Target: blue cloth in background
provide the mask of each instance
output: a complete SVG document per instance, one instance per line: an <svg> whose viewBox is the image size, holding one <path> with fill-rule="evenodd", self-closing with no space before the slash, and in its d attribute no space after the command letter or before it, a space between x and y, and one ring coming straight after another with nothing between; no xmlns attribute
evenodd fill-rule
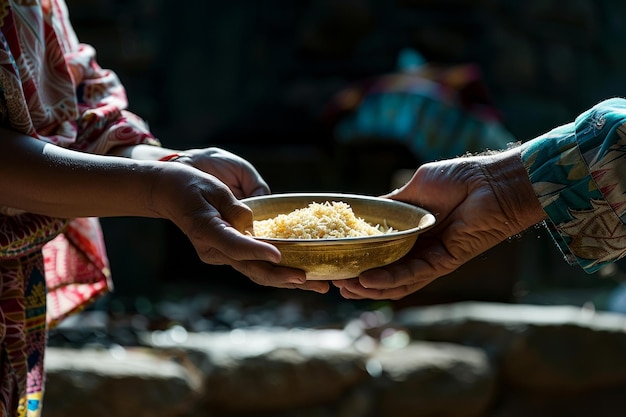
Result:
<svg viewBox="0 0 626 417"><path fill-rule="evenodd" d="M515 142L513 135L502 125L499 113L489 98L478 68L473 65L463 65L452 67L437 67L427 64L416 51L403 50L398 58L400 72L365 81L349 87L338 94L335 100L335 108L340 109L344 115L335 126L335 137L340 144L361 141L398 141L405 144L421 162L425 162L454 157L470 152L505 149L509 143Z"/></svg>

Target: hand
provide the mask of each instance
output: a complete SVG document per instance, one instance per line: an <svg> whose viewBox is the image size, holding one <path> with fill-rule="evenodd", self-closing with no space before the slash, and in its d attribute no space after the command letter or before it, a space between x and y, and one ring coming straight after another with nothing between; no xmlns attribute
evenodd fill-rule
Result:
<svg viewBox="0 0 626 417"><path fill-rule="evenodd" d="M280 261L280 253L275 246L257 240L245 233L252 230L252 214L249 208L236 199L228 187L211 175L178 163L160 164L160 173L154 185L154 206L161 216L172 220L189 238L201 260L206 263L215 265L228 264L260 285L284 288L297 288L321 292L328 292L328 282L306 281L304 271L273 265ZM242 166L242 170L249 173L246 168ZM226 163L228 167L234 166Z"/></svg>
<svg viewBox="0 0 626 417"><path fill-rule="evenodd" d="M183 162L214 176L227 185L237 198L268 194L270 190L267 184L251 163L244 159L232 153L222 149L214 147L200 149L194 149L183 152L189 155L178 159L177 161Z"/></svg>
<svg viewBox="0 0 626 417"><path fill-rule="evenodd" d="M162 147L142 144L137 145L121 146L115 148L110 151L110 155L121 156L138 160L157 160L175 153L180 153L186 155L176 159L176 162L184 163L214 176L227 185L237 198L268 194L270 190L267 184L250 162L234 154L222 149L213 147L180 151Z"/></svg>
<svg viewBox="0 0 626 417"><path fill-rule="evenodd" d="M519 155L519 150L514 149L497 155L458 158L427 164L420 167L409 182L385 197L410 203L427 209L436 216L437 222L434 228L419 236L410 253L399 261L386 267L366 271L358 278L333 282L345 298L399 299L422 288L437 278L452 272L468 261L506 239L545 219L545 215L535 195Z"/></svg>

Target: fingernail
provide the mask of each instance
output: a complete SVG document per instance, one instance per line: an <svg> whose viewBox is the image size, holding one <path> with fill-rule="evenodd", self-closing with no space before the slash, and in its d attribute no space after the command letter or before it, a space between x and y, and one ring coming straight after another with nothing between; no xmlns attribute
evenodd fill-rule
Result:
<svg viewBox="0 0 626 417"><path fill-rule="evenodd" d="M271 251L269 254L269 261L275 264L279 264L281 261L282 257L280 252L276 250L277 251Z"/></svg>

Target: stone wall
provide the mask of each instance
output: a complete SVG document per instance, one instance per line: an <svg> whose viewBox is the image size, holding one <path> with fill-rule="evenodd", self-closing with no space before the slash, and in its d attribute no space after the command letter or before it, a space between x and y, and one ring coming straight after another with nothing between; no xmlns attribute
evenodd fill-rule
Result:
<svg viewBox="0 0 626 417"><path fill-rule="evenodd" d="M51 348L47 355L48 379L43 417L76 415L130 417L319 417L438 417L585 417L590 416L617 417L623 415L623 393L626 388L626 316L564 306L539 306L465 302L447 305L406 309L394 317L380 311L368 311L336 328L312 329L285 328L263 329L239 329L229 332L188 333L179 328L145 334L140 346L87 347L83 349Z"/></svg>

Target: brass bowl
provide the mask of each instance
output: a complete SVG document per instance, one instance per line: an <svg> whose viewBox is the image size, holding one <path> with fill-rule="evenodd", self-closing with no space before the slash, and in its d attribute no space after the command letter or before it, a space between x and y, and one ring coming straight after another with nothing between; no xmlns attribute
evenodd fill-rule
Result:
<svg viewBox="0 0 626 417"><path fill-rule="evenodd" d="M375 236L328 239L288 239L257 237L257 239L273 244L279 249L282 255L281 265L304 270L308 280L336 280L357 277L364 271L389 264L403 257L413 246L419 234L433 226L436 218L424 209L405 203L383 198L361 195L325 193L288 193L247 198L242 200L253 212L254 220L265 220L303 208L314 202L321 203L328 201L341 201L350 205L355 215L372 224L386 224L397 231Z"/></svg>

